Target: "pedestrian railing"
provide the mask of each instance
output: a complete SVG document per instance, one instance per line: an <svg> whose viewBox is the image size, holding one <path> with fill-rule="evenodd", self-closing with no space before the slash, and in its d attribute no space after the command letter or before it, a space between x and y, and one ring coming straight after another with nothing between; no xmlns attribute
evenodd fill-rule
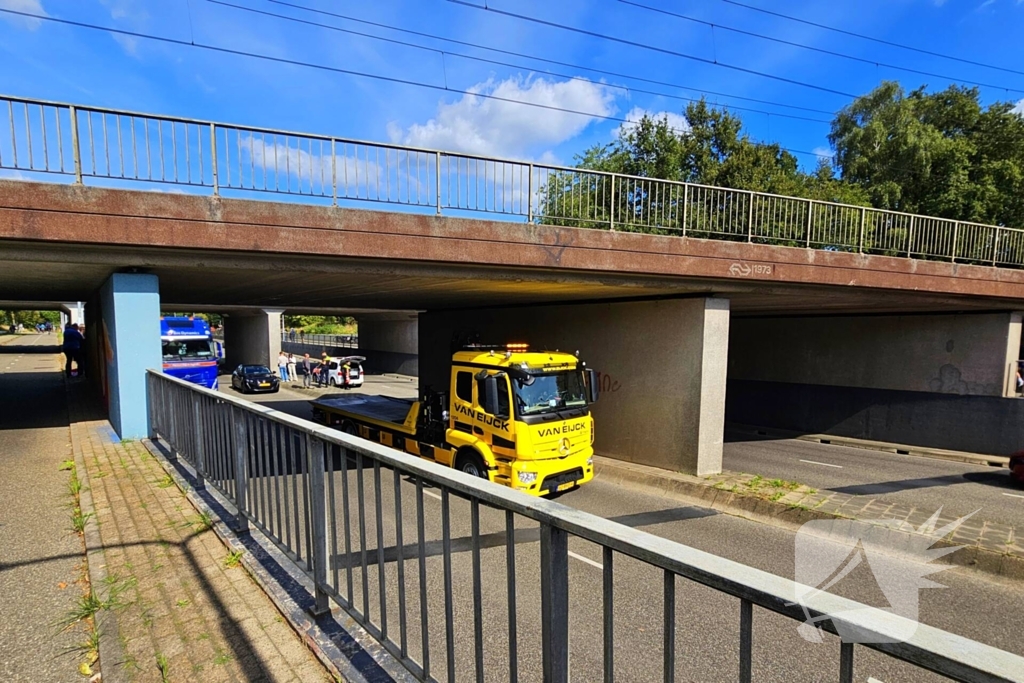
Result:
<svg viewBox="0 0 1024 683"><path fill-rule="evenodd" d="M281 342L286 343L300 344L322 349L333 348L345 348L358 349L358 336L354 335L312 334L300 333L282 332L281 337Z"/></svg>
<svg viewBox="0 0 1024 683"><path fill-rule="evenodd" d="M308 202L350 206L361 201L388 203L420 211L464 215L480 214L528 222L939 260L999 266L1024 266L1024 232L1019 229L741 190L403 146L12 97L0 96L0 168L28 174L61 174L79 183L89 181L124 186L146 183L167 186L192 186L196 191L244 197L286 195Z"/></svg>
<svg viewBox="0 0 1024 683"><path fill-rule="evenodd" d="M685 620L700 607L692 603L683 613L676 601L676 584L703 585L708 603L721 604L715 620L735 624L734 641L717 645L735 654L735 678L752 680L755 619L765 628L778 614L798 622L811 618L829 633L858 631L864 640L891 641L860 646L960 681L1024 681L1024 658L922 624L905 640L906 619L821 591L795 604L799 584L548 500L535 498L331 429L150 371L147 380L152 432L194 469L199 489L208 484L235 506L235 528L257 527L314 582L316 612L327 612L332 600L371 634L419 680L484 680L484 669L490 679L568 681L571 656L576 680L615 680L623 656L635 667L638 661L661 662L664 680L673 681L678 666L714 656L707 637L697 637ZM819 657L822 668L834 666L841 682L854 681L855 645L827 635L833 645L827 654L798 639L802 661ZM601 551L600 578L570 571L569 539L586 539ZM781 670L798 659L772 641L770 665ZM626 612L649 621L650 637L621 627ZM590 626L581 610L581 596L601 596ZM645 584L637 567L654 573L653 585ZM648 651L638 652L621 644L630 638ZM624 582L633 590L615 602ZM468 527L468 536L453 538L459 527ZM426 512L427 503L440 507L438 515ZM482 533L482 520L499 531Z"/></svg>

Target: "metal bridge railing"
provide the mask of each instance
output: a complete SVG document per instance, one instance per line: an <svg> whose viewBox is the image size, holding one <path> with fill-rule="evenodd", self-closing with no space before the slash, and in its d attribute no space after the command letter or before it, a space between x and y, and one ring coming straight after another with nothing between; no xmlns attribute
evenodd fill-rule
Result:
<svg viewBox="0 0 1024 683"><path fill-rule="evenodd" d="M380 202L419 211L490 215L529 222L864 253L1011 267L1024 266L1024 230L1014 229L785 196L386 144L35 100L0 96L0 168L18 172L62 174L81 184L86 179L129 186L140 183L195 187L233 196L287 195L303 201L349 205L362 201Z"/></svg>
<svg viewBox="0 0 1024 683"><path fill-rule="evenodd" d="M573 665L578 679L613 681L619 671L615 646L636 632L615 630L628 611L648 620L652 634L634 641L651 652L617 652L635 665L639 656L664 665L664 681L674 680L679 646L690 663L716 654L678 622L681 613L676 602L677 579L712 588L701 600L716 607L715 620L736 623L735 642L720 643L730 654L738 653L737 679L751 681L755 620L766 629L781 615L800 622L812 615L831 634L842 624L884 642L861 646L960 681L1024 681L1024 658L924 625L903 641L909 621L821 591L795 605L796 583L548 500L532 497L331 429L149 370L147 378L152 431L195 470L199 489L208 484L235 505L237 529L259 528L314 582L316 610L324 613L334 601L373 636L419 680L485 679L506 678L564 683L569 680L570 619L574 625L573 659L587 657L590 674ZM583 539L597 545L603 557L600 578L569 571L569 538ZM842 683L854 681L855 644L834 640L823 667L835 666ZM653 572L649 600L631 591L616 603L616 577L633 586L642 576L636 566ZM580 590L602 595L591 625L578 611ZM425 494L440 500L440 514L425 513ZM453 531L468 520L468 537L453 538ZM779 667L791 661L790 654L772 654ZM492 571L483 576L481 554L485 553ZM804 642L802 656L809 657L814 646ZM922 672L914 669L907 680L920 680ZM539 554L529 542L539 540ZM492 569L499 560L505 571Z"/></svg>
<svg viewBox="0 0 1024 683"><path fill-rule="evenodd" d="M282 343L287 343L300 344L320 348L349 348L354 349L358 348L358 335L311 334L296 331L294 334L290 332L281 332L281 339Z"/></svg>

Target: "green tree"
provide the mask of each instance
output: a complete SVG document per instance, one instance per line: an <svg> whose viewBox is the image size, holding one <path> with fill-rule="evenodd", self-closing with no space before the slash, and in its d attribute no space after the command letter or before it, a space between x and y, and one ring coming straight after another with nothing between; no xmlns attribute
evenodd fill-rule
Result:
<svg viewBox="0 0 1024 683"><path fill-rule="evenodd" d="M834 118L829 139L834 149L841 178L865 191L875 207L983 223L1024 227L1024 118L1012 111L1013 104L998 102L983 108L977 88L955 86L930 94L921 87L907 94L899 84L885 81L878 88L848 105Z"/></svg>

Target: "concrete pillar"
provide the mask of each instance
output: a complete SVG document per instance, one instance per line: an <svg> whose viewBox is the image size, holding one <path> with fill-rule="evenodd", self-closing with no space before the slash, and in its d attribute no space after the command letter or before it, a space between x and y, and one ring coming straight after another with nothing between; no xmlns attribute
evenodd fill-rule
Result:
<svg viewBox="0 0 1024 683"><path fill-rule="evenodd" d="M593 409L596 425L595 450L601 455L703 476L721 471L729 326L729 303L726 299L703 297L642 302L544 306L450 312L431 312L420 315L420 387L448 388L451 344L454 333L476 332L483 343L527 342L533 348L580 352L581 359L600 373L601 397Z"/></svg>
<svg viewBox="0 0 1024 683"><path fill-rule="evenodd" d="M278 355L281 350L281 318L283 309L265 309L255 313L237 314L233 313L224 317L224 345L225 353L224 370L230 372L240 364L264 364L276 372Z"/></svg>
<svg viewBox="0 0 1024 683"><path fill-rule="evenodd" d="M1003 397L1013 397L1017 396L1016 385L1017 362L1021 359L1022 312L1014 312L1009 315L1009 323L1006 328L1006 334L1004 364L1005 371L1003 393Z"/></svg>
<svg viewBox="0 0 1024 683"><path fill-rule="evenodd" d="M149 435L146 369L162 369L159 320L160 310L158 279L155 275L114 273L101 287L99 299L100 305L99 330L90 330L87 325L87 334L98 334L99 349L106 376L106 392L110 422L120 438L144 438Z"/></svg>

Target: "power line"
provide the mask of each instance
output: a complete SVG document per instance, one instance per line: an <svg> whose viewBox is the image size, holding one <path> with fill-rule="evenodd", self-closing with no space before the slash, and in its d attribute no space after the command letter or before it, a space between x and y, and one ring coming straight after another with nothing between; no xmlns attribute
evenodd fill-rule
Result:
<svg viewBox="0 0 1024 683"><path fill-rule="evenodd" d="M554 28L635 47L646 50L678 57L782 82L841 96L853 100L856 95L838 90L740 66L659 47L625 39L560 23L485 6L478 5L464 0L446 0L449 2Z"/></svg>
<svg viewBox="0 0 1024 683"><path fill-rule="evenodd" d="M700 24L719 29L795 47L871 65L893 69L930 77L943 79L964 84L1003 90L1007 92L1024 93L1024 90L1007 86L967 80L962 78L896 65L856 56L754 32L714 23L708 21L640 3L629 0L618 0L618 2L661 14Z"/></svg>
<svg viewBox="0 0 1024 683"><path fill-rule="evenodd" d="M377 40L440 54L443 58L447 55L475 61L518 69L537 70L532 67L443 50L436 48L347 29L327 24L300 19L219 0L207 0L211 3L265 16ZM818 123L830 123L830 120L767 111L759 109L729 105L719 105L723 108ZM690 102L700 102L698 99L615 84L600 84L604 87L619 89L627 92L636 92ZM544 73L561 78L592 83L592 80L573 75L544 70L540 70Z"/></svg>
<svg viewBox="0 0 1024 683"><path fill-rule="evenodd" d="M630 74L625 74L537 56L440 36L382 23L295 4L281 0L267 0L271 3L322 15L395 31L496 53L508 55L609 76L707 94L763 104L822 114L835 115L833 111L777 102L678 84ZM213 3L218 0L208 0Z"/></svg>
<svg viewBox="0 0 1024 683"><path fill-rule="evenodd" d="M734 0L721 0L722 2L754 11L823 29L889 46L971 65L1020 75L1024 75L1024 71L988 64L891 41L815 22L775 11L762 8Z"/></svg>
<svg viewBox="0 0 1024 683"><path fill-rule="evenodd" d="M41 15L0 7L0 12L7 14L132 37L146 39L184 47L188 47L261 60L293 66L297 66L352 76L368 78L401 85L406 85L505 102L512 104L571 114L632 125L637 123L624 118L519 100L473 91L452 88L405 79L374 74L324 65L217 46L208 44L120 29L45 15ZM777 145L780 149L795 154L807 155L822 158L832 158L827 155L784 147ZM674 132L683 133L687 131L670 127ZM762 146L771 146L764 143L753 143Z"/></svg>

